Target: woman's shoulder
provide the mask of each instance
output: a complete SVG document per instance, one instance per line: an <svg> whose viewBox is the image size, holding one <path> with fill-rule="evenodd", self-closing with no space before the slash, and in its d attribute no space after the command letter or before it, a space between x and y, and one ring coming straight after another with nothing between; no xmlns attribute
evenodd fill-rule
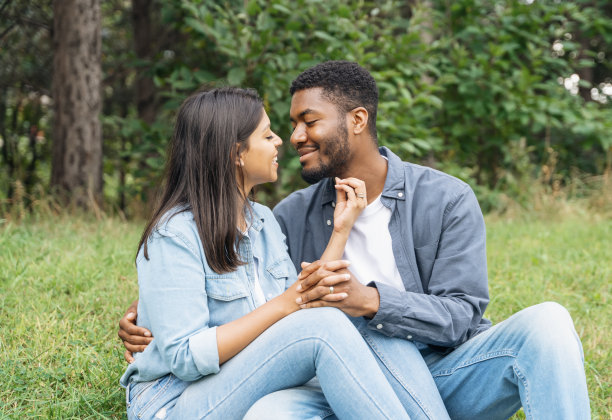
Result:
<svg viewBox="0 0 612 420"><path fill-rule="evenodd" d="M167 237L168 238L178 238L187 244L191 248L195 249L199 248L199 244L200 240L193 214L187 207L175 207L162 215L152 232L151 239Z"/></svg>

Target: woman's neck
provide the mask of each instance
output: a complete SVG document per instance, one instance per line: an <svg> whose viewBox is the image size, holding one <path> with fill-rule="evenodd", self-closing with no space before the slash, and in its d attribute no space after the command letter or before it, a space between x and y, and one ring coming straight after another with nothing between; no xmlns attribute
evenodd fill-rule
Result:
<svg viewBox="0 0 612 420"><path fill-rule="evenodd" d="M248 229L248 224L246 220L245 207L247 197L242 191L237 202L238 203L236 211L237 217L237 227L240 232L244 232Z"/></svg>

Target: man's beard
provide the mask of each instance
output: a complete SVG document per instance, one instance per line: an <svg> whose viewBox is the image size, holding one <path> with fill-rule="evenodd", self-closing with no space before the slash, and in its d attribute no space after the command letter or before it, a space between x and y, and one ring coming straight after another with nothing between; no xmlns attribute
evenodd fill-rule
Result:
<svg viewBox="0 0 612 420"><path fill-rule="evenodd" d="M322 149L319 147L319 153L318 164L315 168L307 169L303 168L301 172L302 178L310 184L316 183L325 178L338 176L342 174L348 165L350 159L351 153L350 147L348 141L348 133L347 126L345 121L340 121L336 138L328 138L321 142L325 147L325 156L329 159L328 163L324 163L321 158Z"/></svg>

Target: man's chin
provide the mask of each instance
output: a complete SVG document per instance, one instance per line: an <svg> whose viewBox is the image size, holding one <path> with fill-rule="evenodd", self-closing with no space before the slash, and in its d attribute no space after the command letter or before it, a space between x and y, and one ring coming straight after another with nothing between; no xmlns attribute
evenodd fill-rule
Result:
<svg viewBox="0 0 612 420"><path fill-rule="evenodd" d="M329 176L326 171L321 169L311 170L302 169L301 174L301 176L304 180L305 181L310 184L314 184L325 178L329 177Z"/></svg>

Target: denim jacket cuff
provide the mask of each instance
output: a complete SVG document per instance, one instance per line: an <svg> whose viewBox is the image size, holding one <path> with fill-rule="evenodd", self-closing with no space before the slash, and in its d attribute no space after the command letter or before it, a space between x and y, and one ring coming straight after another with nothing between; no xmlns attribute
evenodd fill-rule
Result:
<svg viewBox="0 0 612 420"><path fill-rule="evenodd" d="M220 369L219 364L219 359L216 334L216 327L208 328L194 335L189 338L189 348L196 366L198 370L203 376L218 373Z"/></svg>

